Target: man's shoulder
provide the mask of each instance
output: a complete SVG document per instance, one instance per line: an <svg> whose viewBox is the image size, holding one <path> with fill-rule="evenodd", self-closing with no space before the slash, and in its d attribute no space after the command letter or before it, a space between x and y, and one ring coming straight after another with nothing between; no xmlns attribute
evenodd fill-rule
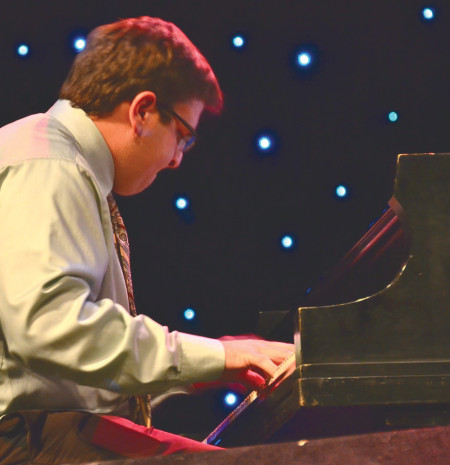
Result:
<svg viewBox="0 0 450 465"><path fill-rule="evenodd" d="M78 145L73 136L61 122L49 115L41 113L28 116L0 128L0 166L4 166L41 158L50 158L71 160L75 161L78 150Z"/></svg>

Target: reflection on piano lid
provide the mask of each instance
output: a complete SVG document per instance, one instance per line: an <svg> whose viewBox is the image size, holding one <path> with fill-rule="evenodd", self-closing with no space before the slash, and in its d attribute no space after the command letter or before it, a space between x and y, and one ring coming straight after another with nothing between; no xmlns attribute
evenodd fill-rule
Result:
<svg viewBox="0 0 450 465"><path fill-rule="evenodd" d="M342 433L381 430L389 423L416 426L418 415L428 425L450 422L450 257L449 253L450 229L450 154L410 154L398 156L394 193L388 209L342 260L308 296L308 304L295 311L296 372L268 395L254 399L250 406L222 431L215 431L214 442L225 446L249 444L268 440L289 424L301 425L297 432L303 437L308 437L308 428L305 421L316 425L316 436L331 434L329 428L332 422L339 424L333 414L352 419L353 429L342 427ZM316 412L323 419L317 432ZM296 439L290 432L289 440Z"/></svg>
<svg viewBox="0 0 450 465"><path fill-rule="evenodd" d="M318 283L306 292L306 297L303 303L309 306L328 305L353 301L373 294L388 286L402 270L408 259L410 244L410 236L407 218L400 204L393 197L389 202L388 206L379 219L373 223L367 232L336 265L323 276Z"/></svg>

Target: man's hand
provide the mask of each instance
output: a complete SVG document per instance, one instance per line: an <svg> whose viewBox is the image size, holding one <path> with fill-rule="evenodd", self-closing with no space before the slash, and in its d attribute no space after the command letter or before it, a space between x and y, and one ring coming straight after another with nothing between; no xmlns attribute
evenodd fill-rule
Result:
<svg viewBox="0 0 450 465"><path fill-rule="evenodd" d="M222 378L223 381L240 383L250 388L254 389L260 387L265 384L266 380L272 378L278 365L290 355L294 350L294 345L285 343L268 341L256 339L243 339L239 337L226 337L220 339L225 349L225 369Z"/></svg>

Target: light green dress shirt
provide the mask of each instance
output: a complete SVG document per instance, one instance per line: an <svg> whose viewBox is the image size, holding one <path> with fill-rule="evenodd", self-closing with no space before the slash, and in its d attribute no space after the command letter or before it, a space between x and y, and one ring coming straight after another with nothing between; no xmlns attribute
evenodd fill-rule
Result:
<svg viewBox="0 0 450 465"><path fill-rule="evenodd" d="M112 157L106 142L92 121L82 110L73 108L67 100L58 101L46 114L32 115L0 129L0 414L21 409L55 409L78 410L126 415L126 398L128 394L159 394L178 386L217 379L224 369L224 349L219 341L169 330L146 316L130 317L126 287L115 249L107 197L113 186L114 169Z"/></svg>

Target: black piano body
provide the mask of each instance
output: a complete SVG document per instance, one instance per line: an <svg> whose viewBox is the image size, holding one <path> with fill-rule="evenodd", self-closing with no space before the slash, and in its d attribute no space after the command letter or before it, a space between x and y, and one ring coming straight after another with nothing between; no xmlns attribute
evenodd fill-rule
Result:
<svg viewBox="0 0 450 465"><path fill-rule="evenodd" d="M393 196L386 211L340 262L307 297L307 304L293 311L297 368L292 376L275 388L261 394L226 425L220 426L206 442L227 447L278 441L296 440L415 427L450 424L450 227L449 214L450 154L402 154L398 156ZM341 304L353 292L366 295Z"/></svg>

